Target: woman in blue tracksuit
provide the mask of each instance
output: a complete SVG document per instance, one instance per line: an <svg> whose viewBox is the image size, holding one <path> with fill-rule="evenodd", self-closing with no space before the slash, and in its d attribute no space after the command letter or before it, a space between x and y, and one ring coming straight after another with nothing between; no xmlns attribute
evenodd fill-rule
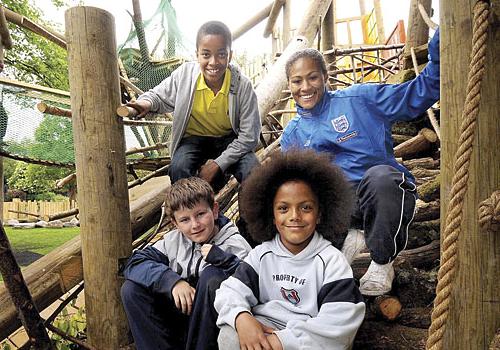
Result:
<svg viewBox="0 0 500 350"><path fill-rule="evenodd" d="M355 189L357 197L354 219L364 230L365 240L373 260L367 272L360 280L360 290L365 295L381 295L390 291L394 277L393 261L407 243L407 229L413 218L416 198L416 188L413 177L409 171L395 160L391 132L392 124L396 121L405 121L415 119L433 105L439 98L439 29L429 43L429 62L419 76L412 80L401 84L360 84L338 91L327 91L328 74L322 54L313 49L305 49L297 52L290 57L286 65L286 71L289 87L297 106L297 116L285 127L280 144L283 151L295 148L326 152L332 155L332 162L341 167ZM349 235L344 246L356 243Z"/></svg>

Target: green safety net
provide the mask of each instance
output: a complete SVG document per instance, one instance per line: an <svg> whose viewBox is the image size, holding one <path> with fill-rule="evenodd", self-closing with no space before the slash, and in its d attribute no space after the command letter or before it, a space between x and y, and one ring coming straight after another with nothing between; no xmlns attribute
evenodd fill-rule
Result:
<svg viewBox="0 0 500 350"><path fill-rule="evenodd" d="M68 94L50 91L41 92L22 84L14 85L0 82L0 151L1 155L30 162L69 166L74 164L74 151L71 118L44 114L38 111L37 104L41 102L65 109L70 109L70 100ZM161 0L155 14L141 23L133 23L128 38L118 48L118 55L121 61L121 75L127 78L144 92L157 85L182 63L190 50L184 46L185 40L177 24L175 12L170 0ZM162 125L124 125L127 149L144 147L169 142L171 128L168 115L162 116L148 116L146 120L163 122ZM163 148L129 155L128 158L156 158L168 156L168 148ZM122 87L122 104L138 96Z"/></svg>

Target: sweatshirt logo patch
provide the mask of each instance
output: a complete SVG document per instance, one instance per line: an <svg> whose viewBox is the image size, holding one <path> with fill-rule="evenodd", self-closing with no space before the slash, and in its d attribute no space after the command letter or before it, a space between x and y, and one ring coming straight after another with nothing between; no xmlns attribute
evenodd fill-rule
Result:
<svg viewBox="0 0 500 350"><path fill-rule="evenodd" d="M349 128L349 122L346 116L344 115L342 115L336 118L331 121L333 127L336 132L342 133L346 132Z"/></svg>
<svg viewBox="0 0 500 350"><path fill-rule="evenodd" d="M282 296L285 300L287 300L293 304L296 305L300 302L300 298L297 291L294 289L286 289L282 287L281 287L280 291Z"/></svg>

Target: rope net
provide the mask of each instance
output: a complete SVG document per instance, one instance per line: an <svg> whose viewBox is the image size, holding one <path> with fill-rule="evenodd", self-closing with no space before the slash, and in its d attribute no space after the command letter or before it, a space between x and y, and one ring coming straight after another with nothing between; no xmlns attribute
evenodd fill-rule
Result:
<svg viewBox="0 0 500 350"><path fill-rule="evenodd" d="M75 162L71 118L45 114L36 109L40 102L66 110L71 110L69 93L51 89L37 88L23 83L1 80L0 85L0 155L33 163L64 166L73 166ZM120 74L142 90L146 91L157 85L183 63L189 52L184 43L187 42L177 24L175 11L169 0L161 0L155 14L145 21L132 23L128 38L117 49L119 60ZM134 160L146 158L158 159L168 156L168 145L170 140L171 126L169 116L151 116L145 118L150 124L124 125L127 150L161 144L158 149L147 150L140 153L131 153L126 157ZM135 99L138 95L128 88L122 87L121 96L123 103ZM48 42L47 45L56 45Z"/></svg>

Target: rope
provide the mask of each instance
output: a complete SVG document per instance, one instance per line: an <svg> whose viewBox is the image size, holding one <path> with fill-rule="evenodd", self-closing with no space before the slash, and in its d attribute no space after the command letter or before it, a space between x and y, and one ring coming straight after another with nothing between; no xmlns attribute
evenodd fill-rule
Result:
<svg viewBox="0 0 500 350"><path fill-rule="evenodd" d="M438 281L436 289L436 297L432 314L432 320L426 345L426 350L443 350L443 338L449 313L451 289L456 272L458 259L457 248L457 241L460 233L463 213L463 200L467 191L470 161L477 117L479 110L481 80L484 74L484 65L486 49L486 37L488 25L489 6L487 2L479 0L474 6L473 13L473 23L471 61L469 67L467 92L460 130L459 147L455 154L454 175L452 181L452 185L443 238L443 248L440 268L438 274Z"/></svg>
<svg viewBox="0 0 500 350"><path fill-rule="evenodd" d="M480 227L489 233L495 232L500 229L500 190L497 190L487 199L480 203L478 210L478 219Z"/></svg>

